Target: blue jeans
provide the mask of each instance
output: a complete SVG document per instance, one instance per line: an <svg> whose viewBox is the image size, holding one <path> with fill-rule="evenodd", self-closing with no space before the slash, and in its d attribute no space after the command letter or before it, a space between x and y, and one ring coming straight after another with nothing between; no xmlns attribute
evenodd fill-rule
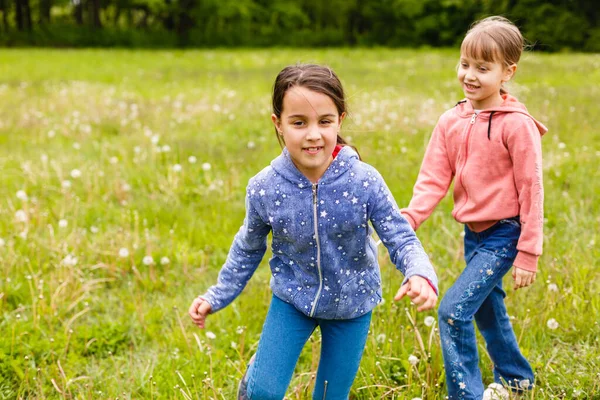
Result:
<svg viewBox="0 0 600 400"><path fill-rule="evenodd" d="M321 355L312 399L343 400L347 400L350 390L358 369L366 341L371 319L371 312L357 318L345 320L327 320L311 318L298 311L295 307L273 296L260 339L255 359L247 369L247 398L255 400L283 399L292 377L294 370L302 349L316 327L320 327L322 339Z"/></svg>
<svg viewBox="0 0 600 400"><path fill-rule="evenodd" d="M438 309L439 327L443 353L449 399L482 399L484 388L478 364L479 360L473 318L486 342L488 352L494 364L494 381L503 384L508 383L510 387L530 389L528 382L534 384L534 376L530 365L521 353L504 304L505 293L502 288L502 278L511 268L517 253L516 247L521 231L520 225L516 217L500 221L488 229L478 233L471 231L466 225L464 240L466 267L457 280L444 296Z"/></svg>

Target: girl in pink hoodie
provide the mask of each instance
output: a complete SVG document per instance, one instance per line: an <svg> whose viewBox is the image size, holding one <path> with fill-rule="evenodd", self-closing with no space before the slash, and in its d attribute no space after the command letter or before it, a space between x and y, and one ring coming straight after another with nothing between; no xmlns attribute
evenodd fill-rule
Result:
<svg viewBox="0 0 600 400"><path fill-rule="evenodd" d="M477 23L470 29L462 43L457 75L466 98L441 116L429 142L409 206L401 211L415 230L426 220L446 194L454 178L454 218L465 225L464 239L466 268L448 291L440 304L438 313L449 399L480 399L509 398L508 389L519 391L530 389L534 381L533 371L519 349L504 303L505 292L502 288L502 277L512 268L515 289L529 286L535 281L538 259L542 252L543 200L541 137L548 130L530 115L524 105L507 93L503 85L514 76L524 43L519 29L504 17L489 17ZM494 363L494 382L485 390L479 368L473 318L485 340L489 354Z"/></svg>

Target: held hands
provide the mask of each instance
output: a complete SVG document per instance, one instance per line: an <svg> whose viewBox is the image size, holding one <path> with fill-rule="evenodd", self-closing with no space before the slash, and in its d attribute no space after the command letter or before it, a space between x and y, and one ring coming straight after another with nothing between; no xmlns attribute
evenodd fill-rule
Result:
<svg viewBox="0 0 600 400"><path fill-rule="evenodd" d="M516 267L518 266L513 266L512 274L514 281L514 290L518 290L519 288L523 288L529 286L535 282L536 276L536 272L526 270Z"/></svg>
<svg viewBox="0 0 600 400"><path fill-rule="evenodd" d="M210 313L211 307L209 303L203 299L198 297L199 298L195 298L190 307L188 312L194 324L198 326L200 329L204 329L205 325L205 320L206 316Z"/></svg>
<svg viewBox="0 0 600 400"><path fill-rule="evenodd" d="M420 305L417 309L419 311L423 311L433 309L437 302L438 297L434 290L426 279L420 276L412 276L398 291L394 298L395 302L400 300L407 295L415 305Z"/></svg>

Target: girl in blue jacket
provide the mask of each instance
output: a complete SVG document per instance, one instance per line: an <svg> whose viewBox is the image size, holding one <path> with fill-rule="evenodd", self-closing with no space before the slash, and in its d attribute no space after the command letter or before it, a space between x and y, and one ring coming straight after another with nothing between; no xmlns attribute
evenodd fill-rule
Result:
<svg viewBox="0 0 600 400"><path fill-rule="evenodd" d="M428 258L410 225L403 217L382 177L373 167L362 162L354 149L338 135L347 112L344 93L340 80L330 68L317 65L295 65L284 68L277 76L273 91L273 122L283 151L270 165L249 180L246 196L246 216L219 274L218 283L193 301L188 311L194 323L203 329L206 316L225 307L239 295L260 263L266 250L268 233L272 231L271 286L273 295L257 350L240 385L238 399L283 399L302 348L318 325L322 335L322 348L313 399L341 400L347 399L361 359L368 333L372 310L382 299L381 282L376 246L369 221L389 253L392 261L406 277L394 299L399 300L407 294L420 311L432 309L437 302L437 278Z"/></svg>

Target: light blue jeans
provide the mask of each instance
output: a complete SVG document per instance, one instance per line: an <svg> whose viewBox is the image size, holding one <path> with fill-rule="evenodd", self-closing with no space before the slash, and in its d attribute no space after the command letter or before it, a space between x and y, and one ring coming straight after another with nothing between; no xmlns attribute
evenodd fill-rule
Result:
<svg viewBox="0 0 600 400"><path fill-rule="evenodd" d="M464 240L466 267L457 280L444 296L438 309L439 325L449 399L482 399L484 388L478 362L479 360L473 318L486 342L488 352L494 364L494 381L503 384L507 383L512 387L527 389L534 383L534 376L530 365L520 351L504 302L505 293L502 288L502 278L511 268L517 253L516 247L521 231L518 219L513 218L500 221L491 227L479 233L473 232L465 226L465 236Z"/></svg>
<svg viewBox="0 0 600 400"><path fill-rule="evenodd" d="M340 400L347 400L361 360L367 337L371 319L371 312L357 318L345 320L326 320L308 317L289 304L273 296L260 339L255 359L250 365L244 379L247 380L246 395L249 400L280 400L284 398L302 349L316 327L320 327L322 339L322 346L313 399Z"/></svg>

